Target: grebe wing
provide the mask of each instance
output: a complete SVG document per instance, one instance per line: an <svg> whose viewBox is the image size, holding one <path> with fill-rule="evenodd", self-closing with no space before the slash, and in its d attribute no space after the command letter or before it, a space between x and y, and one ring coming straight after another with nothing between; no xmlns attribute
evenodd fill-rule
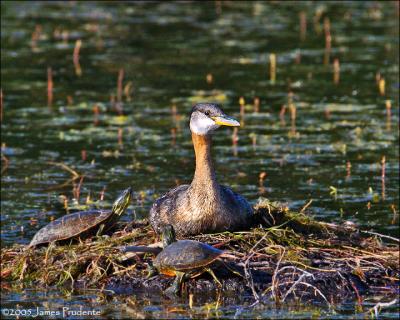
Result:
<svg viewBox="0 0 400 320"><path fill-rule="evenodd" d="M162 196L155 201L150 211L149 218L150 223L155 231L160 234L162 225L171 223L170 216L172 214L176 211L181 201L181 198L186 192L190 185L181 185L177 187L170 190Z"/></svg>
<svg viewBox="0 0 400 320"><path fill-rule="evenodd" d="M239 208L241 213L245 212L249 215L253 215L253 209L249 202L241 195L233 191L233 190L226 186L221 185L221 190L223 194L223 198L227 201L227 205L231 205Z"/></svg>

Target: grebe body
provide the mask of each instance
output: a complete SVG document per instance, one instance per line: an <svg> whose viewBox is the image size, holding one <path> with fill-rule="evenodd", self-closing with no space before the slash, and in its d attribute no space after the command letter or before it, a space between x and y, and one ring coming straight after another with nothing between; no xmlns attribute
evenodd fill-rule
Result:
<svg viewBox="0 0 400 320"><path fill-rule="evenodd" d="M157 200L153 205L150 211L150 222L154 230L160 234L164 225L171 224L178 236L240 230L248 228L253 216L253 209L246 199L229 188L218 184L211 156L211 134L222 125L229 126L239 126L240 124L235 120L226 116L217 104L201 103L194 106L191 113L190 126L196 159L196 165L194 177L190 185L181 185L171 190Z"/></svg>

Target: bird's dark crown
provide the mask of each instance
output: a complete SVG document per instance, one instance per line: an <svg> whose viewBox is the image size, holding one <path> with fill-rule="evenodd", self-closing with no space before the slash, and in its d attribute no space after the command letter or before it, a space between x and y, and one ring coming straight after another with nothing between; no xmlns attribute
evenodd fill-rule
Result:
<svg viewBox="0 0 400 320"><path fill-rule="evenodd" d="M221 110L221 106L219 104L215 103L197 103L197 104L193 106L191 113L198 111L210 117L222 116L225 113Z"/></svg>

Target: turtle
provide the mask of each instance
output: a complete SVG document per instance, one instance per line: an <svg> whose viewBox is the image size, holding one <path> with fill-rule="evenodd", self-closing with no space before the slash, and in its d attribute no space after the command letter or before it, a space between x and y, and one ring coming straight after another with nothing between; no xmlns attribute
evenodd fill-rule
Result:
<svg viewBox="0 0 400 320"><path fill-rule="evenodd" d="M173 226L167 224L162 227L162 235L163 249L155 258L152 265L149 265L149 277L157 273L176 277L172 285L164 293L178 295L183 281L189 279L194 278L207 271L221 287L221 284L209 266L225 252L205 243L192 240L176 240Z"/></svg>
<svg viewBox="0 0 400 320"><path fill-rule="evenodd" d="M95 210L81 211L66 215L53 221L38 231L30 242L29 247L33 247L46 244L53 242L79 238L83 239L95 234L99 235L113 227L130 203L132 196L132 188L130 187L121 193L113 205L112 210Z"/></svg>

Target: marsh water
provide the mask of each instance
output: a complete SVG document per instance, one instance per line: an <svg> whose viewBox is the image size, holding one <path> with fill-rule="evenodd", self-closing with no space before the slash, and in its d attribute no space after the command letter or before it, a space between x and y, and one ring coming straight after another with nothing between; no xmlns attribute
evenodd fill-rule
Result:
<svg viewBox="0 0 400 320"><path fill-rule="evenodd" d="M230 186L254 204L260 196L286 203L291 209L300 209L312 200L307 210L319 220L340 223L351 221L365 229L398 237L399 183L398 114L399 80L398 5L394 2L161 2L1 2L1 78L2 100L1 145L2 163L1 192L1 245L27 244L38 229L53 219L63 215L65 202L72 208L104 198L102 204L108 208L121 190L131 185L135 192L135 200L121 220L126 222L146 217L154 199L178 184L190 182L194 168L194 156L188 126L188 115L194 102L211 101L222 103L225 113L240 119L242 125L235 134L231 129L220 128L213 137L213 154L219 182ZM2 287L2 308L41 310L83 309L100 311L96 317L184 318L191 317L349 318L359 317L378 301L388 301L388 297L367 296L361 305L353 300L330 308L320 304L296 304L277 307L273 303L250 308L252 297L213 296L196 297L190 309L186 297L174 300L144 292L121 291L114 294L98 290L77 291L66 288L23 288L13 282ZM271 53L276 57L276 80L270 78ZM398 312L394 306L383 311L383 316L397 318ZM71 169L85 177L75 180ZM335 65L341 69L334 80ZM253 104L258 97L259 107Z"/></svg>

